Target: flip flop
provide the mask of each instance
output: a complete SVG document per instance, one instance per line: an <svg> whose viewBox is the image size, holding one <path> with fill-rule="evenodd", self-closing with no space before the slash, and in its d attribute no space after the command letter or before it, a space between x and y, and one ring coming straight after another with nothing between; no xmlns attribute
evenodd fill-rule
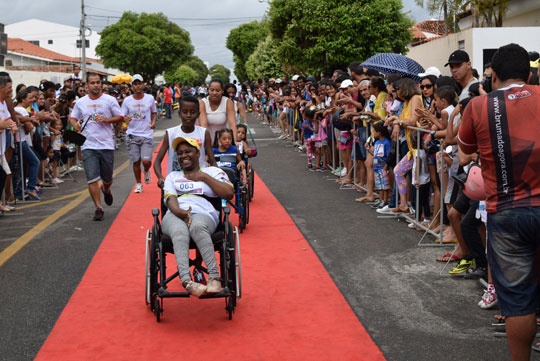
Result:
<svg viewBox="0 0 540 361"><path fill-rule="evenodd" d="M444 255L436 259L436 261L441 262L448 262L450 259L450 262L459 262L461 258L457 256L450 253L445 253Z"/></svg>
<svg viewBox="0 0 540 361"><path fill-rule="evenodd" d="M370 200L365 197L363 197L355 199L356 202L373 202L375 201L374 197L372 200Z"/></svg>
<svg viewBox="0 0 540 361"><path fill-rule="evenodd" d="M540 342L537 343L532 346L532 350L537 351L535 352L540 352Z"/></svg>

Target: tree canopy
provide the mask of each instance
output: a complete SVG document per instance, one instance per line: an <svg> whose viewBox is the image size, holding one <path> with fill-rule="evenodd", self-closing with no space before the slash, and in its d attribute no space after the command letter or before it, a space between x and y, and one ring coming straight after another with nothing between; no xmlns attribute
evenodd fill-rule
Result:
<svg viewBox="0 0 540 361"><path fill-rule="evenodd" d="M238 79L242 81L248 79L245 64L248 60L249 56L254 52L260 42L266 38L269 32L266 22L251 21L252 22L241 25L231 30L227 38L226 47L232 51L235 64L234 72Z"/></svg>
<svg viewBox="0 0 540 361"><path fill-rule="evenodd" d="M276 43L269 34L264 40L260 42L254 52L250 56L245 66L248 78L253 80L266 77L281 76L283 72L281 65L276 55Z"/></svg>
<svg viewBox="0 0 540 361"><path fill-rule="evenodd" d="M151 14L145 13L124 12L120 20L116 23L105 28L101 33L100 43L96 46L96 52L102 59L106 67L116 68L132 74L139 73L146 79L154 79L156 75L171 69L174 65L187 60L194 50L190 38L189 33L172 22L162 13L155 13Z"/></svg>
<svg viewBox="0 0 540 361"><path fill-rule="evenodd" d="M230 82L230 75L231 71L227 68L224 66L219 64L215 64L209 69L209 73L212 79L213 78L218 78L224 82L222 83L226 83Z"/></svg>
<svg viewBox="0 0 540 361"><path fill-rule="evenodd" d="M180 66L176 69L172 71L165 72L164 77L166 82L172 84L176 84L190 85L194 84L197 77L197 72L189 66L184 64Z"/></svg>
<svg viewBox="0 0 540 361"><path fill-rule="evenodd" d="M337 68L346 68L350 62L363 60L377 53L384 52L404 53L412 36L409 30L413 23L402 12L401 0L275 0L270 3L268 15L270 19L270 31L277 44L277 57L289 72L308 73L330 72Z"/></svg>
<svg viewBox="0 0 540 361"><path fill-rule="evenodd" d="M187 60L184 64L188 66L196 72L196 77L194 81L194 84L199 85L205 82L206 78L207 77L209 72L207 67L205 64L199 57L195 56L191 56L188 61Z"/></svg>

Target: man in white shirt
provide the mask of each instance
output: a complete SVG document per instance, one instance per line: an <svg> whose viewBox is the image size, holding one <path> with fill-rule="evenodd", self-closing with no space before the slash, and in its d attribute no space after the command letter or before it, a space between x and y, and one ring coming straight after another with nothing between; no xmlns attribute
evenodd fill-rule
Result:
<svg viewBox="0 0 540 361"><path fill-rule="evenodd" d="M141 193L143 188L141 181L141 160L144 168L144 179L146 184L150 183L152 178L150 169L151 167L153 147L153 131L156 123L157 111L154 99L151 95L144 93L144 83L141 75L137 74L132 77L132 89L134 94L128 97L123 101L122 108L124 119L128 126L126 133L127 137L126 143L130 162L133 164L133 169L136 181L135 193Z"/></svg>
<svg viewBox="0 0 540 361"><path fill-rule="evenodd" d="M87 139L81 147L83 162L90 194L96 206L94 217L95 222L103 220L104 212L101 206L100 189L97 181L102 180L101 190L104 194L105 203L110 206L114 202L110 189L113 180L114 154L115 145L114 138L114 132L112 124L122 122L123 118L121 109L114 97L102 93L102 86L100 76L94 73L88 73L87 79L88 94L77 101L71 115L70 122L75 130L82 132Z"/></svg>

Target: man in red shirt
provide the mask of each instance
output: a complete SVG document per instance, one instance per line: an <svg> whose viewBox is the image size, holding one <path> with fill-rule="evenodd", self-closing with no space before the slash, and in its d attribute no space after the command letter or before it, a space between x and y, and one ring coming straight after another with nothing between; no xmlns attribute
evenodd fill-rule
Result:
<svg viewBox="0 0 540 361"><path fill-rule="evenodd" d="M164 102L166 114L166 119L171 119L172 96L172 92L169 84L167 84L165 85L164 94Z"/></svg>
<svg viewBox="0 0 540 361"><path fill-rule="evenodd" d="M529 360L531 348L537 329L535 312L540 308L539 270L540 258L540 87L526 85L530 74L528 52L517 44L509 44L498 49L492 60L492 75L493 93L473 98L465 110L459 133L460 150L468 154L479 151L487 199L488 259L502 315L506 317L507 336L512 360Z"/></svg>

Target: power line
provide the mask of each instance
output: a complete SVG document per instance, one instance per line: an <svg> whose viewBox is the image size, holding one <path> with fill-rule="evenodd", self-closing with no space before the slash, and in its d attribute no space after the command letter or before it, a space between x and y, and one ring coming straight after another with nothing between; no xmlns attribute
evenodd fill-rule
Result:
<svg viewBox="0 0 540 361"><path fill-rule="evenodd" d="M220 21L224 20L233 21L237 21L253 19L259 19L263 17L264 16L258 16L254 17L239 17L217 18L171 18L173 17L168 18L169 20L182 21ZM113 18L120 19L121 17L122 16L110 15L88 14L86 15L90 17L105 18Z"/></svg>

